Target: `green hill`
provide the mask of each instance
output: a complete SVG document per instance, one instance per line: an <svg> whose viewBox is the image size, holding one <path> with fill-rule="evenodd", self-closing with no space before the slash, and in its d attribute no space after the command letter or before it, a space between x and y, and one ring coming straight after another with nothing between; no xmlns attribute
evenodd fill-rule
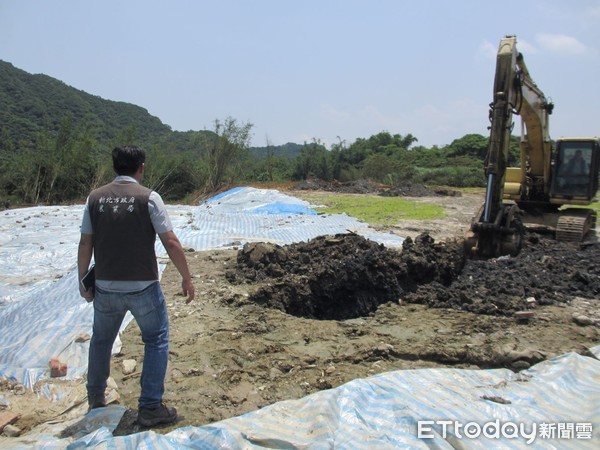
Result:
<svg viewBox="0 0 600 450"><path fill-rule="evenodd" d="M16 147L35 145L41 132L47 132L51 135L57 134L65 117L71 117L73 128L88 131L97 145L104 148L118 142L124 136L133 137L136 142L143 146L159 145L168 151L187 153L196 151L203 136L212 135L211 131L189 131L183 132L173 131L157 117L151 115L145 108L129 103L107 100L67 85L61 81L43 74L31 74L18 68L7 62L0 60L0 126L3 141L9 140ZM292 158L297 157L303 147L298 144L288 143L278 146L250 148L251 153L259 159L274 156Z"/></svg>
<svg viewBox="0 0 600 450"><path fill-rule="evenodd" d="M69 86L62 82L46 75L40 74L33 75L15 67L8 62L0 61L0 120L4 139L9 138L14 144L19 146L34 143L39 133L45 131L51 134L57 133L65 117L70 116L75 128L84 128L93 130L93 135L98 144L105 145L116 139L124 130L134 130L136 137L143 142L150 142L160 140L171 133L170 127L162 123L159 118L150 115L146 109L129 103L106 100Z"/></svg>
<svg viewBox="0 0 600 450"><path fill-rule="evenodd" d="M233 164L233 154L225 160L219 160L231 147L221 145L215 131L172 131L170 127L142 107L128 103L104 99L67 85L61 81L43 74L31 74L0 59L0 200L9 199L16 203L59 202L85 195L89 188L108 180L112 174L107 154L109 149L126 143L143 146L148 152L149 169L146 174L146 182L169 198L180 198L202 187L219 172L232 165L229 178L240 176L239 167ZM300 154L301 146L289 143L282 146L252 149L247 153L252 159L244 161L244 168L251 173L262 170L252 162L266 160L271 167L273 155L288 160ZM242 125L233 120L220 123L234 126L226 131L221 127L224 139L239 138L229 133L240 133L246 126L248 134L252 125ZM248 141L233 143L247 149Z"/></svg>

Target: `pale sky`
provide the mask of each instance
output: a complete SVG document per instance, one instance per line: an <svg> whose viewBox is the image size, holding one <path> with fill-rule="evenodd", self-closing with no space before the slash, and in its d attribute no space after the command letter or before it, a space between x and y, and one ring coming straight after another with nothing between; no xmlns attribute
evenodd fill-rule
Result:
<svg viewBox="0 0 600 450"><path fill-rule="evenodd" d="M213 129L214 120L230 117L254 124L252 146L320 141L328 146L340 140L350 143L383 131L417 136L419 146L443 146L468 133L488 134L488 106L491 101L496 53L501 37L514 33L533 79L555 106L551 121L550 137L600 135L600 0L506 0L501 2L480 0L115 0L0 0L0 58L30 73L43 73L101 98L138 104L176 131Z"/></svg>

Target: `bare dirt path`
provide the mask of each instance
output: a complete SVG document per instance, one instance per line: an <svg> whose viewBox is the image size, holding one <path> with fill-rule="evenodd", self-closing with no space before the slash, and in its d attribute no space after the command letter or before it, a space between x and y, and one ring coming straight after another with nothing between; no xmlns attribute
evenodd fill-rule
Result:
<svg viewBox="0 0 600 450"><path fill-rule="evenodd" d="M473 217L483 202L483 194L464 193L460 196L437 196L415 197L403 197L405 200L430 203L443 206L446 213L446 217L440 219L426 220L404 220L400 223L395 224L390 230L399 235L405 237L415 237L423 232L427 232L437 241L461 237L467 232Z"/></svg>

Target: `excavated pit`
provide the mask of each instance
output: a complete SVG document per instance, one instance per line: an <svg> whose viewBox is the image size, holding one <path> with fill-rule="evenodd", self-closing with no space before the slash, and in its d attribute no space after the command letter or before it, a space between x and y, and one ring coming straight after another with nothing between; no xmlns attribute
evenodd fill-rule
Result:
<svg viewBox="0 0 600 450"><path fill-rule="evenodd" d="M592 298L600 294L600 247L596 245L578 249L535 235L528 235L523 249L518 256L484 260L467 260L464 254L462 243L457 241L436 242L426 232L413 239L407 238L401 251L388 248L355 234L349 234L319 237L306 242L282 246L266 243L248 243L238 252L236 269L226 273L230 283L254 283L259 287L250 294L250 300L262 306L278 309L295 316L326 320L342 320L365 316L374 311L383 303L392 302L420 303L431 307L459 309L476 313L509 316L535 302L541 305L565 302L574 296Z"/></svg>

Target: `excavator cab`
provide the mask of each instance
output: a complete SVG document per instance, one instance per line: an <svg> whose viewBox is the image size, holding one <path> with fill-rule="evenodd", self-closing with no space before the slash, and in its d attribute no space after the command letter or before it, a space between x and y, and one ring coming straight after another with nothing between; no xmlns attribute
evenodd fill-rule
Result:
<svg viewBox="0 0 600 450"><path fill-rule="evenodd" d="M600 164L600 144L599 139L560 139L557 143L554 165L553 176L550 194L551 202L557 204L565 203L587 205L592 201L598 189L598 176Z"/></svg>

